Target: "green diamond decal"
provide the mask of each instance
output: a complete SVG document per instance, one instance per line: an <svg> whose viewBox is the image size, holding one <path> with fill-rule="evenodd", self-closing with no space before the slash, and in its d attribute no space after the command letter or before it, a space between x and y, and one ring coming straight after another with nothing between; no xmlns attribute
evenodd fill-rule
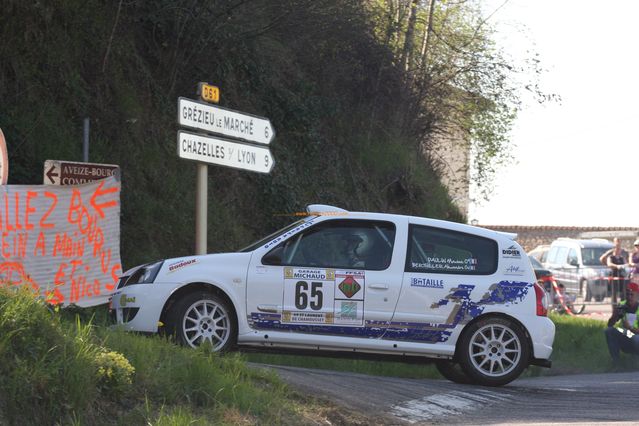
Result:
<svg viewBox="0 0 639 426"><path fill-rule="evenodd" d="M357 294L361 288L361 286L352 276L348 276L337 286L347 298L350 298Z"/></svg>

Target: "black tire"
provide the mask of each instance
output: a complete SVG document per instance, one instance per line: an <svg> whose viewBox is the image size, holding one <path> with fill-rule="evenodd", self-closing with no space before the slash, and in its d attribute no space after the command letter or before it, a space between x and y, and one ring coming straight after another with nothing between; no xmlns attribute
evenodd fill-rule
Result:
<svg viewBox="0 0 639 426"><path fill-rule="evenodd" d="M472 324L465 329L458 343L458 349L459 361L466 375L475 383L486 386L502 386L517 378L529 364L531 349L524 332L519 325L508 319L497 317L486 317Z"/></svg>
<svg viewBox="0 0 639 426"><path fill-rule="evenodd" d="M436 361L435 365L439 373L445 378L455 383L462 384L467 384L471 383L471 380L466 374L458 363L450 361Z"/></svg>
<svg viewBox="0 0 639 426"><path fill-rule="evenodd" d="M592 296L589 285L588 286L588 281L584 279L584 280L581 281L580 288L580 294L585 302L590 302L592 298Z"/></svg>
<svg viewBox="0 0 639 426"><path fill-rule="evenodd" d="M581 304L577 303L573 303L575 304L567 304L567 307L573 315L578 315L584 312L586 305L582 303Z"/></svg>
<svg viewBox="0 0 639 426"><path fill-rule="evenodd" d="M215 352L224 352L234 347L237 339L237 325L233 310L225 300L212 293L198 291L186 295L176 302L167 316L167 332L175 338L177 342L183 345L195 348L207 342L211 345L211 350Z"/></svg>

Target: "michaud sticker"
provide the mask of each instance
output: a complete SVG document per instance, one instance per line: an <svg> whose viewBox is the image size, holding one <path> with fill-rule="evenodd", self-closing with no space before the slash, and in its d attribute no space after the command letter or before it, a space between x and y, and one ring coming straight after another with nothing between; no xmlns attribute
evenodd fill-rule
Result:
<svg viewBox="0 0 639 426"><path fill-rule="evenodd" d="M414 287L440 288L444 288L444 281L441 279L416 278L411 278L411 286Z"/></svg>

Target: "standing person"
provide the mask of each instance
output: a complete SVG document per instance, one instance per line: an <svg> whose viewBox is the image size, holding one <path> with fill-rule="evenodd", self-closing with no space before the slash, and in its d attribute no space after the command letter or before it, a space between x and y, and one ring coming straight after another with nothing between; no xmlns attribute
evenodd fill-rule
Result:
<svg viewBox="0 0 639 426"><path fill-rule="evenodd" d="M616 363L620 360L620 351L639 355L639 284L632 282L627 285L627 299L621 301L619 305L614 309L612 315L608 321L608 326L605 331L606 338L608 349L613 361ZM615 327L619 323L621 330Z"/></svg>
<svg viewBox="0 0 639 426"><path fill-rule="evenodd" d="M629 260L629 264L632 269L630 273L630 279L631 281L639 284L639 239L636 239L634 243L634 250L630 253Z"/></svg>
<svg viewBox="0 0 639 426"><path fill-rule="evenodd" d="M621 241L616 236L613 240L614 246L611 253L608 255L607 264L611 271L612 283L611 281L612 297L612 301L614 304L617 300L617 295L623 287L621 284L621 280L625 277L625 266L629 257L628 252L621 247Z"/></svg>

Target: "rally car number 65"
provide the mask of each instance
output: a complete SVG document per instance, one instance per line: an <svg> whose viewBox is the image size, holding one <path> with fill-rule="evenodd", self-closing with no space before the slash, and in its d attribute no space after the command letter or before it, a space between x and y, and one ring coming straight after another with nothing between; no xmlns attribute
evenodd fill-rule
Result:
<svg viewBox="0 0 639 426"><path fill-rule="evenodd" d="M499 386L514 380L530 364L549 367L555 330L547 315L546 293L538 286L528 258L513 235L441 220L387 214L348 212L331 206L313 205L308 207L309 216L235 253L215 254L171 259L138 266L124 273L110 304L118 323L126 329L144 332L165 332L175 336L180 343L193 347L208 344L215 351L224 351L237 345L296 351L313 351L432 359L445 377L457 382Z"/></svg>

